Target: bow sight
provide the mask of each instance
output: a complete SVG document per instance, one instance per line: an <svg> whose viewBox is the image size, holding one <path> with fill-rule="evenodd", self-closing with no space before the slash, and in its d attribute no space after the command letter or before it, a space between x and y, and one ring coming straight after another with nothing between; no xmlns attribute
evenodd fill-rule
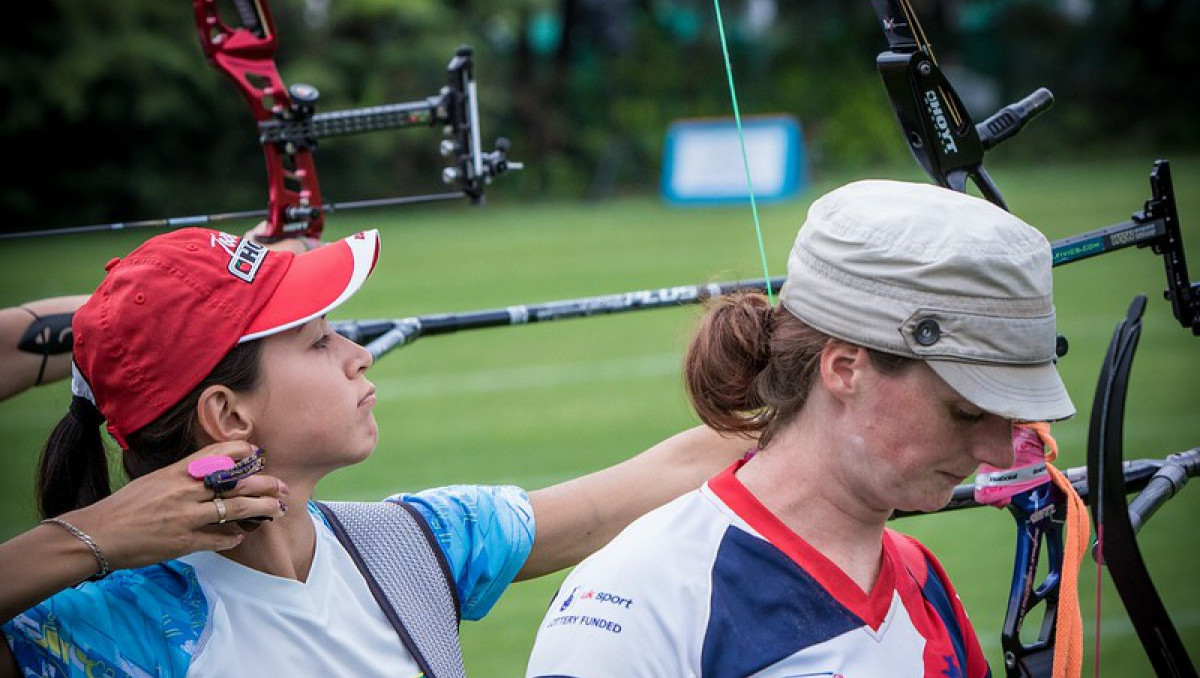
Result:
<svg viewBox="0 0 1200 678"><path fill-rule="evenodd" d="M233 28L221 17L216 0L193 0L194 16L203 51L208 60L234 82L257 121L268 172L269 202L268 209L135 221L48 230L0 234L1 239L146 227L181 227L266 217L266 230L255 237L266 242L294 236L321 237L326 212L469 198L474 205L483 203L485 186L505 172L523 168L521 163L509 161L510 142L501 136L490 151L482 151L478 97L472 48L460 46L446 67L447 82L437 93L418 101L316 113L319 91L312 85L298 83L285 87L275 63L276 35L272 16L265 0L232 0L242 25ZM323 201L312 153L320 138L418 126L442 126L442 138L438 150L452 163L442 169L443 182L459 189L453 192L332 203Z"/></svg>
<svg viewBox="0 0 1200 678"><path fill-rule="evenodd" d="M454 163L443 169L442 180L461 189L456 193L401 199L404 203L467 197L475 204L482 203L484 187L494 177L521 165L508 161L508 140L498 139L494 150L485 154L481 149L479 114L472 50L461 46L447 66L448 82L438 93L420 101L315 114L319 91L311 85L298 84L285 88L274 63L275 37L273 20L265 2L234 0L243 27L232 28L220 18L216 0L193 0L193 5L201 44L209 61L233 80L254 112L268 165L271 204L264 240L276 239L302 233L310 237L320 237L325 211L397 203L389 200L337 205L322 203L311 154L319 138L406 127L442 125L441 153Z"/></svg>
<svg viewBox="0 0 1200 678"><path fill-rule="evenodd" d="M443 183L460 186L461 193L445 194L446 198L469 197L473 204L482 204L485 184L510 169L520 169L522 165L508 160L509 141L502 137L497 139L493 152L483 152L481 148L477 93L473 72L473 56L471 47L459 47L447 68L449 82L437 94L420 101L391 104L315 114L314 109L320 93L311 85L296 83L289 88L289 103L272 118L259 123L260 143L266 148L287 155L314 148L320 138L407 127L443 125L443 138L438 147L442 156L450 158L453 164L442 169ZM292 224L304 226L314 238L324 211L347 208L349 203L322 206L315 192L283 210L284 233L294 230Z"/></svg>

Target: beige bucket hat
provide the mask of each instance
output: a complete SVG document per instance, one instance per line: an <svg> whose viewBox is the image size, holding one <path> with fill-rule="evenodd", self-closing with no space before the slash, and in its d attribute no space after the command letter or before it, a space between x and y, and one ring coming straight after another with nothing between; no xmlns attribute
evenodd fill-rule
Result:
<svg viewBox="0 0 1200 678"><path fill-rule="evenodd" d="M868 180L851 183L814 201L789 256L787 278L780 295L783 307L816 329L855 344L924 361L958 393L981 409L1011 419L1025 421L1055 421L1073 416L1074 407L1055 368L1056 326L1052 297L1051 246L1038 230L985 200L933 185L883 180Z"/></svg>

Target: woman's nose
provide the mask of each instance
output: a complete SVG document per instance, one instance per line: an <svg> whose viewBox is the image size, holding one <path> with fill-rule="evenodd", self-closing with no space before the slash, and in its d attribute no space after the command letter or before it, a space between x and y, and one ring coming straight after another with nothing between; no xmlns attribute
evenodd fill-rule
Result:
<svg viewBox="0 0 1200 678"><path fill-rule="evenodd" d="M359 371L364 371L373 365L374 356L364 347L355 343L355 346L359 354Z"/></svg>
<svg viewBox="0 0 1200 678"><path fill-rule="evenodd" d="M364 371L373 365L374 357L366 348L344 337L338 335L341 341L345 342L349 349L349 354L347 362L349 375L352 377Z"/></svg>

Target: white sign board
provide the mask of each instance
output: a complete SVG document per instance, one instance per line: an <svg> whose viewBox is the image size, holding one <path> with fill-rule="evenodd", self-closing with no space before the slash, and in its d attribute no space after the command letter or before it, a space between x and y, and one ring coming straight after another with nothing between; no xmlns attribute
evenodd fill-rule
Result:
<svg viewBox="0 0 1200 678"><path fill-rule="evenodd" d="M673 123L668 130L665 144L661 190L667 200L680 203L708 203L744 201L749 198L746 167L747 163L756 200L769 201L795 196L804 186L804 157L799 122L788 116L745 118L742 125L747 161L744 165L737 129L732 119L683 120Z"/></svg>

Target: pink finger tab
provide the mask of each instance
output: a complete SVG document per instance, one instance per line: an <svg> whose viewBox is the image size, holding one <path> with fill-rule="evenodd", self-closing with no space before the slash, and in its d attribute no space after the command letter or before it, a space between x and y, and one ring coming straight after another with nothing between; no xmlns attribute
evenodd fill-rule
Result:
<svg viewBox="0 0 1200 678"><path fill-rule="evenodd" d="M214 472L227 470L234 468L235 462L231 457L224 455L217 455L202 458L191 462L187 465L187 470L190 476L196 479L202 479L206 476Z"/></svg>

